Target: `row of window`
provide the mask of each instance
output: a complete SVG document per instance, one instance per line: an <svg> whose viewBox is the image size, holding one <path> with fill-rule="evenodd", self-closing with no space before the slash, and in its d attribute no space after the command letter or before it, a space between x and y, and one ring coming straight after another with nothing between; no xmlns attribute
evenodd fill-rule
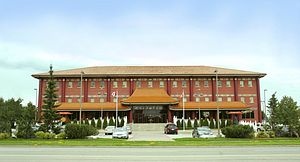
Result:
<svg viewBox="0 0 300 162"><path fill-rule="evenodd" d="M249 103L254 103L254 97L249 97ZM245 98L246 97L240 97L240 101L244 103L246 103ZM209 102L210 100L210 98L209 97L205 97L204 100L205 102ZM227 97L227 102L231 102L232 101L232 97ZM196 97L195 100L195 102L200 102L200 97ZM73 98L69 98L68 97L67 102L72 103L73 100L71 99ZM101 103L105 102L105 98L100 98L100 103ZM223 101L223 97L218 97L218 101L221 102ZM95 102L95 98L90 98L90 102L93 103ZM184 102L187 102L187 98L185 97L183 98ZM121 99L118 100L126 100L127 98L125 97ZM77 101L78 102L80 102L80 98L78 96ZM113 98L113 102L116 102L116 98ZM172 99L178 100L178 98L174 98Z"/></svg>
<svg viewBox="0 0 300 162"><path fill-rule="evenodd" d="M185 88L186 86L187 88L187 81L183 80L182 82L181 80L181 87ZM172 81L172 86L173 88L177 88L178 86L178 81ZM150 88L154 87L153 86L153 81L148 81L147 83L147 87ZM165 86L165 82L164 81L160 81L159 83L159 87L162 88L166 87ZM209 82L208 80L204 80L203 86L205 87L209 87ZM115 81L113 83L113 88L118 88L119 86L119 82ZM225 83L226 88L227 87L231 87L231 81L227 80ZM104 81L100 81L100 87L101 89L105 88L105 83ZM95 83L95 81L91 81L90 83L90 87L92 88L96 88ZM240 83L240 87L245 87L245 83L242 79L238 82ZM137 88L141 88L141 81L136 81L136 86ZM248 87L253 87L253 83L252 80L248 80ZM122 84L122 88L127 88L127 81L123 81ZM195 87L200 87L200 81L195 81ZM73 82L68 82L68 88L73 88ZM218 80L218 87L222 87L223 82L220 80ZM80 88L81 86L81 82L77 82L77 87Z"/></svg>

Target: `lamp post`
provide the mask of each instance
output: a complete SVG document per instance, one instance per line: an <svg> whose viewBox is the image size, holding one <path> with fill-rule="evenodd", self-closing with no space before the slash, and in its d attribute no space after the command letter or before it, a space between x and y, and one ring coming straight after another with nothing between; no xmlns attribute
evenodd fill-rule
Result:
<svg viewBox="0 0 300 162"><path fill-rule="evenodd" d="M79 120L81 126L82 116L82 88L83 90L82 85L83 76L84 72L82 71L81 70L80 77L80 105Z"/></svg>
<svg viewBox="0 0 300 162"><path fill-rule="evenodd" d="M36 108L35 115L35 121L37 121L37 114L38 110L37 99L38 94L37 93L37 88L34 88L35 92L35 104Z"/></svg>
<svg viewBox="0 0 300 162"><path fill-rule="evenodd" d="M217 114L217 123L218 133L218 137L220 137L220 131L219 116L219 111L218 96L218 70L217 69L214 71L216 75L216 100Z"/></svg>
<svg viewBox="0 0 300 162"><path fill-rule="evenodd" d="M264 124L266 124L267 117L266 110L266 93L267 89L264 89Z"/></svg>

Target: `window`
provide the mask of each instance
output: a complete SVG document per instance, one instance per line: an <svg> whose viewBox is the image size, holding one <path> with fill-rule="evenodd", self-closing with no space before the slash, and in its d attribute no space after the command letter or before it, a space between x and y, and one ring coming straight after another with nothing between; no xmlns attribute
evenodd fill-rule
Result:
<svg viewBox="0 0 300 162"><path fill-rule="evenodd" d="M164 81L160 81L160 88L163 88L164 86Z"/></svg>
<svg viewBox="0 0 300 162"><path fill-rule="evenodd" d="M73 82L68 82L68 88L72 88L73 86Z"/></svg>
<svg viewBox="0 0 300 162"><path fill-rule="evenodd" d="M245 103L245 98L243 97L239 98L241 99L241 102Z"/></svg>
<svg viewBox="0 0 300 162"><path fill-rule="evenodd" d="M249 80L248 83L248 87L253 87L253 84L251 80Z"/></svg>
<svg viewBox="0 0 300 162"><path fill-rule="evenodd" d="M72 98L68 98L67 101L68 103L72 103Z"/></svg>
<svg viewBox="0 0 300 162"><path fill-rule="evenodd" d="M218 80L218 87L222 87L222 81L220 80Z"/></svg>
<svg viewBox="0 0 300 162"><path fill-rule="evenodd" d="M187 81L183 80L182 83L182 87L187 87Z"/></svg>
<svg viewBox="0 0 300 162"><path fill-rule="evenodd" d="M148 81L148 88L152 88L153 86L153 82L152 81Z"/></svg>
<svg viewBox="0 0 300 162"><path fill-rule="evenodd" d="M91 81L90 86L92 87L90 88L95 88L95 81Z"/></svg>
<svg viewBox="0 0 300 162"><path fill-rule="evenodd" d="M226 87L231 87L231 83L228 79L226 82Z"/></svg>
<svg viewBox="0 0 300 162"><path fill-rule="evenodd" d="M240 81L240 87L244 87L244 81Z"/></svg>
<svg viewBox="0 0 300 162"><path fill-rule="evenodd" d="M232 98L231 97L227 97L227 102L231 102L232 100Z"/></svg>
<svg viewBox="0 0 300 162"><path fill-rule="evenodd" d="M57 88L59 88L59 84L60 86L59 82L55 82L56 89Z"/></svg>
<svg viewBox="0 0 300 162"><path fill-rule="evenodd" d="M139 88L141 88L141 81L137 81L136 83L136 87Z"/></svg>
<svg viewBox="0 0 300 162"><path fill-rule="evenodd" d="M254 97L250 97L250 103L254 103Z"/></svg>
<svg viewBox="0 0 300 162"><path fill-rule="evenodd" d="M173 84L172 84L175 89L177 86L177 81L173 81Z"/></svg>
<svg viewBox="0 0 300 162"><path fill-rule="evenodd" d="M100 87L101 89L105 88L105 82L104 81L100 81Z"/></svg>
<svg viewBox="0 0 300 162"><path fill-rule="evenodd" d="M218 97L218 101L221 102L222 102L222 97Z"/></svg>
<svg viewBox="0 0 300 162"><path fill-rule="evenodd" d="M100 103L103 103L105 101L104 98L100 98Z"/></svg>
<svg viewBox="0 0 300 162"><path fill-rule="evenodd" d="M122 88L127 88L127 81L123 81L122 84Z"/></svg>
<svg viewBox="0 0 300 162"><path fill-rule="evenodd" d="M94 98L91 98L90 101L92 103L96 102L95 101Z"/></svg>
<svg viewBox="0 0 300 162"><path fill-rule="evenodd" d="M187 98L185 96L183 99L184 102L187 102Z"/></svg>
<svg viewBox="0 0 300 162"><path fill-rule="evenodd" d="M116 97L113 97L113 102L116 102Z"/></svg>
<svg viewBox="0 0 300 162"><path fill-rule="evenodd" d="M200 82L199 81L195 81L195 87L200 87Z"/></svg>
<svg viewBox="0 0 300 162"><path fill-rule="evenodd" d="M209 80L205 80L204 83L204 87L208 87L209 86L208 81Z"/></svg>
<svg viewBox="0 0 300 162"><path fill-rule="evenodd" d="M81 82L79 80L77 83L77 88L80 88L81 86Z"/></svg>
<svg viewBox="0 0 300 162"><path fill-rule="evenodd" d="M198 102L200 102L200 98L198 97L196 97L195 101Z"/></svg>
<svg viewBox="0 0 300 162"><path fill-rule="evenodd" d="M205 102L209 102L209 98L207 97L205 97Z"/></svg>
<svg viewBox="0 0 300 162"><path fill-rule="evenodd" d="M118 88L118 83L119 82L115 81L113 83L113 88Z"/></svg>
<svg viewBox="0 0 300 162"><path fill-rule="evenodd" d="M80 102L80 97L78 97L77 100L77 102Z"/></svg>

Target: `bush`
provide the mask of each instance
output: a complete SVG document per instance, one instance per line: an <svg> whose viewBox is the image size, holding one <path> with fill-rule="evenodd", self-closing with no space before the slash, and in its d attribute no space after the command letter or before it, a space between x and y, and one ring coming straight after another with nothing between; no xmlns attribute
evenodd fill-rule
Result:
<svg viewBox="0 0 300 162"><path fill-rule="evenodd" d="M55 138L55 134L53 133L46 132L46 133L42 131L39 131L35 133L36 138L41 139L54 139Z"/></svg>
<svg viewBox="0 0 300 162"><path fill-rule="evenodd" d="M191 120L189 118L187 124L187 129L192 129L192 127Z"/></svg>
<svg viewBox="0 0 300 162"><path fill-rule="evenodd" d="M268 134L270 138L275 138L275 132L273 131L267 131L267 135Z"/></svg>
<svg viewBox="0 0 300 162"><path fill-rule="evenodd" d="M212 120L211 118L210 123L209 125L210 129L214 129L215 127L213 119Z"/></svg>
<svg viewBox="0 0 300 162"><path fill-rule="evenodd" d="M86 137L87 136L94 135L98 133L97 129L89 125L85 125L84 123L84 125L72 124L67 124L65 130L66 137L70 139L81 139Z"/></svg>
<svg viewBox="0 0 300 162"><path fill-rule="evenodd" d="M269 138L270 137L269 134L265 133L267 132L261 131L257 133L256 137L259 138Z"/></svg>
<svg viewBox="0 0 300 162"><path fill-rule="evenodd" d="M89 125L90 125L89 122L88 118L86 118L84 124Z"/></svg>
<svg viewBox="0 0 300 162"><path fill-rule="evenodd" d="M227 120L226 128L227 127L232 125L232 121L231 120Z"/></svg>
<svg viewBox="0 0 300 162"><path fill-rule="evenodd" d="M73 120L74 125L75 124L79 123L78 122L76 118Z"/></svg>
<svg viewBox="0 0 300 162"><path fill-rule="evenodd" d="M19 124L18 129L16 136L19 138L33 138L34 136L34 132L31 126L26 124L21 123L23 124Z"/></svg>
<svg viewBox="0 0 300 162"><path fill-rule="evenodd" d="M203 119L203 123L202 126L209 126L208 121L208 119Z"/></svg>
<svg viewBox="0 0 300 162"><path fill-rule="evenodd" d="M122 118L120 123L120 127L123 127L125 123L124 118Z"/></svg>
<svg viewBox="0 0 300 162"><path fill-rule="evenodd" d="M224 128L225 126L225 120L223 119L221 119L221 123L220 128Z"/></svg>
<svg viewBox="0 0 300 162"><path fill-rule="evenodd" d="M96 128L97 127L99 129L101 129L102 123L101 118L99 118L97 122Z"/></svg>
<svg viewBox="0 0 300 162"><path fill-rule="evenodd" d="M109 122L109 126L115 126L115 122L114 122L113 118L110 118Z"/></svg>
<svg viewBox="0 0 300 162"><path fill-rule="evenodd" d="M176 123L179 130L182 130L182 125L180 120L176 120L178 121Z"/></svg>
<svg viewBox="0 0 300 162"><path fill-rule="evenodd" d="M247 125L236 125L227 127L221 129L223 134L224 134L226 138L252 138L254 136L254 132L253 128Z"/></svg>
<svg viewBox="0 0 300 162"><path fill-rule="evenodd" d="M194 128L195 128L199 127L197 119L195 119L194 122Z"/></svg>
<svg viewBox="0 0 300 162"><path fill-rule="evenodd" d="M96 127L95 119L93 118L91 121L91 126Z"/></svg>
<svg viewBox="0 0 300 162"><path fill-rule="evenodd" d="M5 139L10 138L10 134L8 133L0 133L0 139Z"/></svg>
<svg viewBox="0 0 300 162"><path fill-rule="evenodd" d="M66 138L66 134L63 132L58 134L57 133L57 138L60 139L65 139Z"/></svg>
<svg viewBox="0 0 300 162"><path fill-rule="evenodd" d="M105 116L103 123L103 128L104 130L107 126L108 125L107 118Z"/></svg>

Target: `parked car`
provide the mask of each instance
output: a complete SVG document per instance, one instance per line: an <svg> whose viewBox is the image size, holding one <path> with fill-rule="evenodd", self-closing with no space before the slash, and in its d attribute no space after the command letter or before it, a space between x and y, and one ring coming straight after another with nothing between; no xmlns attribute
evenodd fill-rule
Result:
<svg viewBox="0 0 300 162"><path fill-rule="evenodd" d="M168 123L165 127L164 129L164 133L167 134L178 134L178 126L177 128L176 124L172 123Z"/></svg>
<svg viewBox="0 0 300 162"><path fill-rule="evenodd" d="M128 139L129 137L129 135L127 129L124 127L119 127L115 129L114 129L112 134L112 138L123 138Z"/></svg>
<svg viewBox="0 0 300 162"><path fill-rule="evenodd" d="M105 135L109 135L113 134L113 130L115 129L115 126L107 126L105 129Z"/></svg>
<svg viewBox="0 0 300 162"><path fill-rule="evenodd" d="M217 136L215 135L214 135L210 128L206 127L197 127L199 128L194 129L192 133L192 137L195 138L214 138Z"/></svg>
<svg viewBox="0 0 300 162"><path fill-rule="evenodd" d="M130 134L132 134L132 130L130 126L128 125L122 127L126 128L127 132Z"/></svg>

